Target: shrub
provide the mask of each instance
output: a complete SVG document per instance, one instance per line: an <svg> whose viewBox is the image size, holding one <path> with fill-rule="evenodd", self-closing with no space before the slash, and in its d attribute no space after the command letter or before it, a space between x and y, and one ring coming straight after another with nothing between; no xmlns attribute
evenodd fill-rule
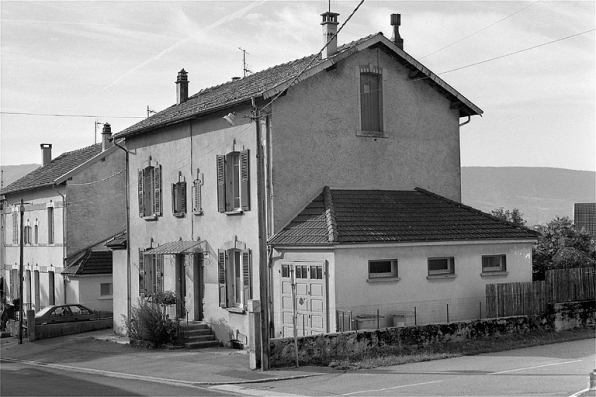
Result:
<svg viewBox="0 0 596 397"><path fill-rule="evenodd" d="M125 321L126 326L129 338L151 342L155 348L169 343L175 344L178 339L179 322L171 319L163 313L159 306L140 300L138 307L131 308L130 321Z"/></svg>

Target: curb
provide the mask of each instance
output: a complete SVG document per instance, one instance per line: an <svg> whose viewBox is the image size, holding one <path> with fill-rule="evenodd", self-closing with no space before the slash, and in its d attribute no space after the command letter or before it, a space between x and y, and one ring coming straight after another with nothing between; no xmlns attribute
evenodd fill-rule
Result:
<svg viewBox="0 0 596 397"><path fill-rule="evenodd" d="M156 377L152 376L129 374L117 372L95 369L77 367L26 360L1 357L0 362L7 362L18 363L41 367L57 369L62 371L66 371L90 374L123 379L127 379L140 380L169 385L192 387L207 386L234 384L245 384L260 383L289 380L306 378L323 375L318 373L312 374L296 375L281 377L277 377L266 379L233 381L207 382L198 382Z"/></svg>

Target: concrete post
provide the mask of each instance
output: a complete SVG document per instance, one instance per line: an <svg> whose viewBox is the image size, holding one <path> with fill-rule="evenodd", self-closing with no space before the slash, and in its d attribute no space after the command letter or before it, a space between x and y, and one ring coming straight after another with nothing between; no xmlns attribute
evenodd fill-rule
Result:
<svg viewBox="0 0 596 397"><path fill-rule="evenodd" d="M590 373L589 378L589 390L596 390L596 369L595 369Z"/></svg>
<svg viewBox="0 0 596 397"><path fill-rule="evenodd" d="M35 311L33 310L27 310L27 330L28 340L31 342L36 340L35 325Z"/></svg>
<svg viewBox="0 0 596 397"><path fill-rule="evenodd" d="M247 306L249 318L249 328L251 332L249 332L249 368L254 369L261 368L261 309L259 300L249 300Z"/></svg>

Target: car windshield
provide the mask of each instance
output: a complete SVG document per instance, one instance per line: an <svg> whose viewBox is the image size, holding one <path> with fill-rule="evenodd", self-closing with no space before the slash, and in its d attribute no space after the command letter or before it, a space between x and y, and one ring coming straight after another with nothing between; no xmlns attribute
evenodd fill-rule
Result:
<svg viewBox="0 0 596 397"><path fill-rule="evenodd" d="M54 307L52 305L41 310L38 313L37 312L35 317L42 317L44 315Z"/></svg>

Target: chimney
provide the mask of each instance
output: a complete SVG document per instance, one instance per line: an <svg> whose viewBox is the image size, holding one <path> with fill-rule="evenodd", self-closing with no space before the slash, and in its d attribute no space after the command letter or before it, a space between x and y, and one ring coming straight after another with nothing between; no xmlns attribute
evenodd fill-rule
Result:
<svg viewBox="0 0 596 397"><path fill-rule="evenodd" d="M102 151L104 151L110 147L112 146L112 142L110 142L111 135L112 135L111 131L111 127L109 123L104 123L101 135L102 135Z"/></svg>
<svg viewBox="0 0 596 397"><path fill-rule="evenodd" d="M42 166L44 166L48 164L52 161L51 151L52 147L52 144L41 144L40 147L41 147L42 155Z"/></svg>
<svg viewBox="0 0 596 397"><path fill-rule="evenodd" d="M183 69L179 72L178 72L176 84L176 94L177 104L184 103L188 98L188 83L187 72Z"/></svg>
<svg viewBox="0 0 596 397"><path fill-rule="evenodd" d="M391 14L391 24L393 27L393 35L391 39L397 47L399 47L402 51L403 49L403 44L404 40L401 37L399 33L399 27L401 23L401 15L399 14Z"/></svg>
<svg viewBox="0 0 596 397"><path fill-rule="evenodd" d="M321 25L323 26L323 33L324 45L326 45L322 53L322 58L325 59L333 55L337 50L337 35L336 37L338 21L337 20L338 13L334 13L329 11L320 15L323 17Z"/></svg>

